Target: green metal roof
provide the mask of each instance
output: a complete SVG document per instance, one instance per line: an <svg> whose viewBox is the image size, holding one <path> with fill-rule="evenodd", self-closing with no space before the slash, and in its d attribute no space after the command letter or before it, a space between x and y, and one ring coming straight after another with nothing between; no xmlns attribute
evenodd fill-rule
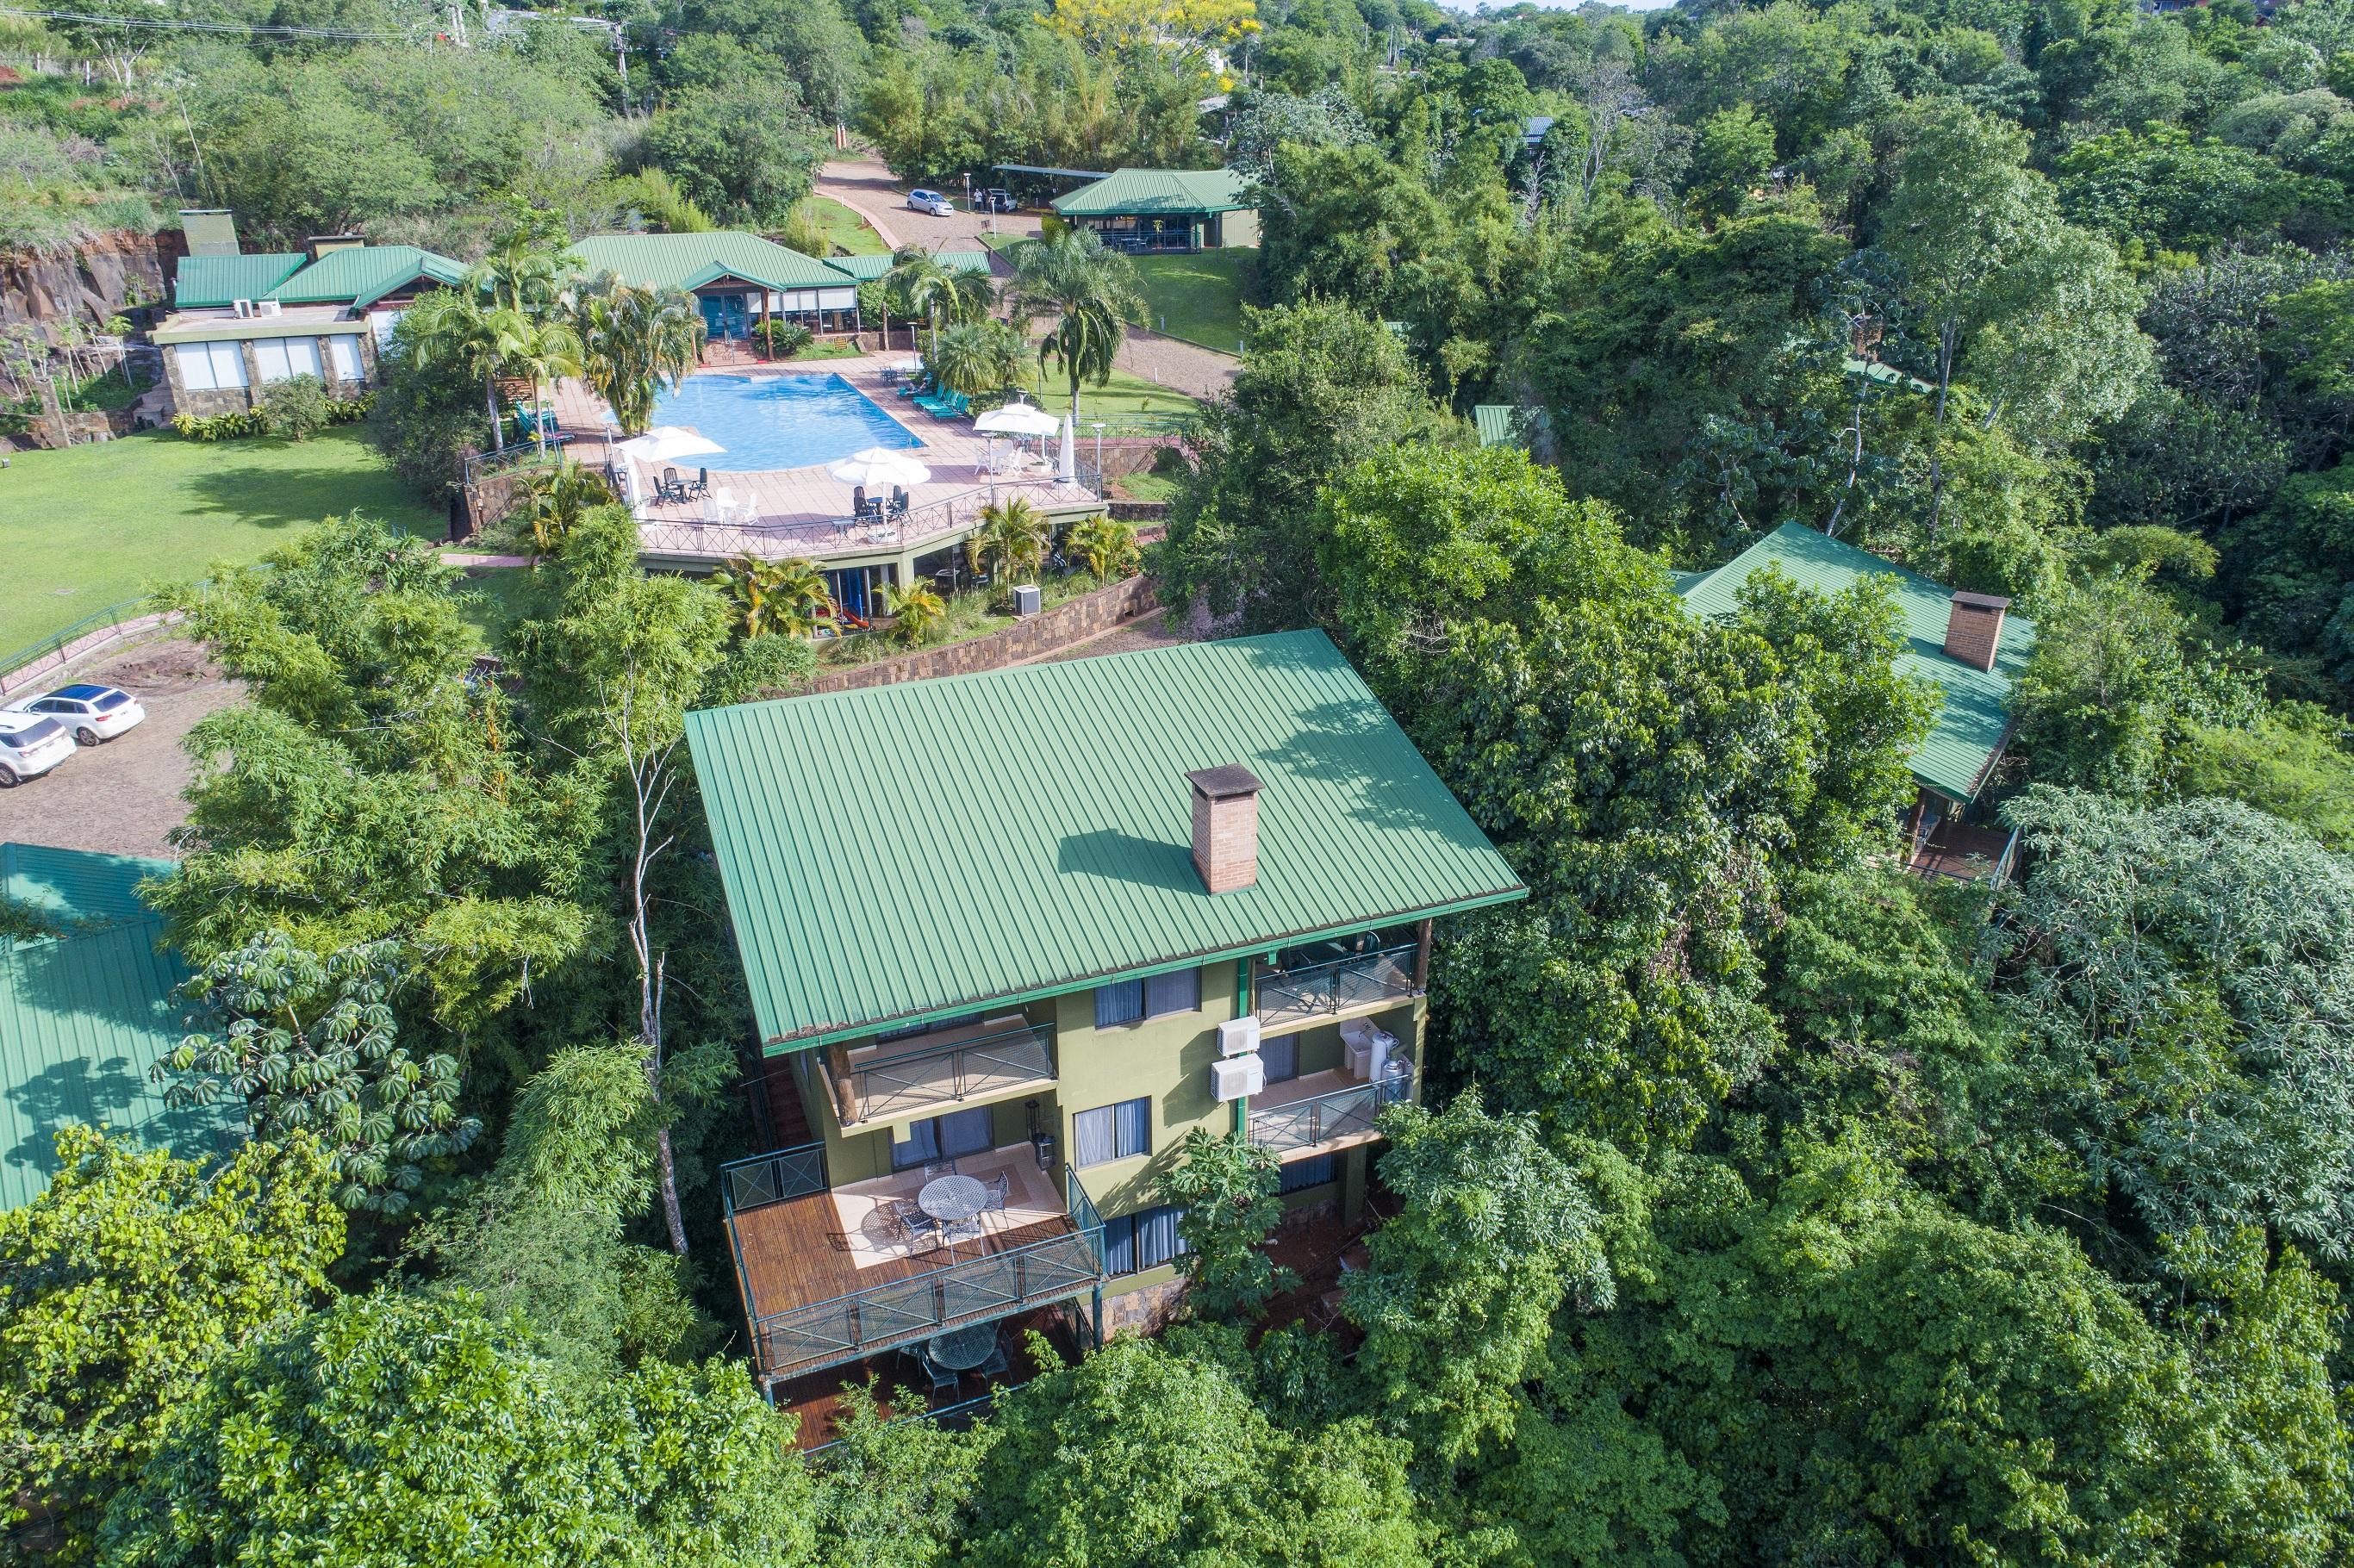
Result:
<svg viewBox="0 0 2354 1568"><path fill-rule="evenodd" d="M1172 215L1246 210L1254 205L1244 197L1244 178L1232 170L1177 171L1124 168L1091 184L1055 198L1051 205L1064 217L1138 215Z"/></svg>
<svg viewBox="0 0 2354 1568"><path fill-rule="evenodd" d="M692 289L723 276L733 276L775 291L843 286L853 281L851 273L749 232L716 231L704 233L593 236L577 242L570 251L591 275L610 270L635 287Z"/></svg>
<svg viewBox="0 0 2354 1568"><path fill-rule="evenodd" d="M286 303L340 303L362 308L420 277L437 284L456 284L464 279L467 269L460 262L414 246L359 246L330 251L272 289L268 296Z"/></svg>
<svg viewBox="0 0 2354 1568"><path fill-rule="evenodd" d="M0 846L6 896L74 927L65 936L30 940L0 939L0 1210L19 1206L40 1194L56 1168L52 1134L59 1126L77 1121L135 1132L144 1142L191 1159L210 1158L234 1139L242 1125L237 1107L225 1105L172 1109L147 1070L179 1041L178 1013L170 998L186 972L176 957L158 946L163 923L134 896L137 881L170 872L170 863L10 844Z"/></svg>
<svg viewBox="0 0 2354 1568"><path fill-rule="evenodd" d="M685 726L757 1019L769 1045L804 1046L875 1028L1274 948L1296 939L1519 899L1527 891L1331 643L1310 631L1172 647L699 712ZM1191 771L1238 762L1261 779L1257 885L1214 896L1204 892L1191 860Z"/></svg>
<svg viewBox="0 0 2354 1568"><path fill-rule="evenodd" d="M174 298L177 308L225 308L238 299L262 299L302 267L305 259L301 253L254 253L220 256L185 256L177 261Z"/></svg>
<svg viewBox="0 0 2354 1568"><path fill-rule="evenodd" d="M1689 610L1705 616L1728 616L1737 609L1737 592L1752 573L1770 563L1804 588L1829 595L1872 576L1893 578L1908 647L1895 661L1899 673L1928 679L1943 691L1944 700L1931 732L1909 761L1916 780L1948 798L1966 802L1975 797L2009 736L2010 691L2033 646L2034 624L2013 612L2005 616L1994 671L1981 671L1943 652L1952 590L1892 563L1797 524L1785 524L1716 569L1679 581L1676 588Z"/></svg>
<svg viewBox="0 0 2354 1568"><path fill-rule="evenodd" d="M843 271L863 281L882 277L891 270L896 259L893 254L832 257L826 260L826 265ZM987 274L990 270L989 256L985 251L933 251L930 259L949 270Z"/></svg>

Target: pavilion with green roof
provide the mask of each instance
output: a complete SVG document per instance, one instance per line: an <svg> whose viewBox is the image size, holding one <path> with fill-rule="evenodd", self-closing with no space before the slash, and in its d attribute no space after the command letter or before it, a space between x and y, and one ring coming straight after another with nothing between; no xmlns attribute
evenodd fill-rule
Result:
<svg viewBox="0 0 2354 1568"><path fill-rule="evenodd" d="M1068 222L1096 230L1108 246L1135 252L1180 251L1256 246L1258 242L1258 217L1243 176L1232 170L1178 171L1124 168L1053 200L1053 211Z"/></svg>
<svg viewBox="0 0 2354 1568"><path fill-rule="evenodd" d="M575 243L570 252L588 276L608 272L638 288L677 288L695 295L711 341L748 339L763 318L795 322L815 332L856 331L859 325L856 290L858 278L849 271L752 233L725 230L689 234L621 234L593 236Z"/></svg>
<svg viewBox="0 0 2354 1568"><path fill-rule="evenodd" d="M174 992L187 972L176 955L162 945L162 920L137 895L138 883L171 872L172 863L7 842L0 845L0 891L5 891L9 935L0 937L0 1210L18 1207L41 1194L57 1168L53 1134L69 1122L104 1126L188 1159L209 1160L241 1139L244 1120L234 1105L172 1108L150 1071L181 1038Z"/></svg>
<svg viewBox="0 0 2354 1568"><path fill-rule="evenodd" d="M1741 588L1756 573L1772 567L1802 588L1831 595L1869 578L1885 579L1894 589L1907 646L1895 659L1898 673L1927 681L1940 692L1940 704L1930 732L1908 761L1920 795L1910 815L1915 869L1946 869L1934 862L1940 847L1968 844L1946 858L1958 861L1975 855L1991 864L2008 865L2007 840L1964 824L2008 745L2012 730L2012 691L2032 652L2035 630L2032 621L2010 612L2008 599L1950 589L1892 562L1797 524L1785 524L1713 570L1678 575L1675 589L1690 612L1717 618L1736 611Z"/></svg>

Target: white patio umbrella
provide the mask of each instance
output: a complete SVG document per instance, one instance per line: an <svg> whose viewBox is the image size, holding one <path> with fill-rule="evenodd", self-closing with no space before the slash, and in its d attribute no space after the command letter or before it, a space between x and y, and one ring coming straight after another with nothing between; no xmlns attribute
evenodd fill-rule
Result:
<svg viewBox="0 0 2354 1568"><path fill-rule="evenodd" d="M643 435L617 444L615 451L649 463L673 461L683 458L724 453L726 449L686 427L655 427Z"/></svg>
<svg viewBox="0 0 2354 1568"><path fill-rule="evenodd" d="M1062 422L1041 408L1026 403L1017 402L981 414L974 421L974 429L986 433L1031 436L1053 435L1062 429Z"/></svg>
<svg viewBox="0 0 2354 1568"><path fill-rule="evenodd" d="M828 471L838 481L849 485L879 488L894 486L912 486L927 482L932 475L929 469L899 450L871 447L831 466Z"/></svg>
<svg viewBox="0 0 2354 1568"><path fill-rule="evenodd" d="M1056 476L1061 482L1068 483L1076 482L1076 436L1075 426L1070 416L1066 414L1061 422Z"/></svg>
<svg viewBox="0 0 2354 1568"><path fill-rule="evenodd" d="M891 363L887 367L898 373L908 374L918 372L923 369L923 362L919 357L908 356Z"/></svg>

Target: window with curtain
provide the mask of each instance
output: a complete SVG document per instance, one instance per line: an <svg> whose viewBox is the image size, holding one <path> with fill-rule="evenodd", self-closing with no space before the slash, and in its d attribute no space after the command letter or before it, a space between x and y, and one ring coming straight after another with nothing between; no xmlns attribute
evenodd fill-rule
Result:
<svg viewBox="0 0 2354 1568"><path fill-rule="evenodd" d="M1150 977L1144 981L1144 1015L1149 1018L1197 1010L1200 1005L1200 969L1187 969Z"/></svg>
<svg viewBox="0 0 2354 1568"><path fill-rule="evenodd" d="M1082 1168L1150 1152L1150 1116L1149 1097L1137 1098L1080 1112L1073 1116L1073 1164Z"/></svg>
<svg viewBox="0 0 2354 1568"><path fill-rule="evenodd" d="M342 381L357 381L363 378L363 367L360 351L360 337L356 334L337 334L328 338L333 378Z"/></svg>
<svg viewBox="0 0 2354 1568"><path fill-rule="evenodd" d="M1144 1017L1144 983L1140 980L1129 980L1097 987L1094 993L1096 1028L1105 1028L1137 1022Z"/></svg>
<svg viewBox="0 0 2354 1568"><path fill-rule="evenodd" d="M1270 1084L1293 1079L1299 1076L1298 1036L1294 1033L1262 1040L1260 1050L1266 1080Z"/></svg>
<svg viewBox="0 0 2354 1568"><path fill-rule="evenodd" d="M316 341L310 338L258 339L254 345L256 364L260 378L265 384L302 375L320 376L320 364Z"/></svg>
<svg viewBox="0 0 2354 1568"><path fill-rule="evenodd" d="M183 385L189 390L241 388L249 385L239 345L235 342L184 344L176 346Z"/></svg>
<svg viewBox="0 0 2354 1568"><path fill-rule="evenodd" d="M993 1128L990 1107L981 1106L911 1123L906 1140L895 1139L892 1146L894 1170L905 1170L943 1158L950 1159L989 1151L993 1146Z"/></svg>
<svg viewBox="0 0 2354 1568"><path fill-rule="evenodd" d="M1334 1179L1335 1156L1330 1153L1286 1164L1280 1167L1279 1193L1288 1193L1328 1183Z"/></svg>
<svg viewBox="0 0 2354 1568"><path fill-rule="evenodd" d="M1159 1267L1189 1251L1178 1233L1178 1221L1183 1211L1174 1206L1165 1205L1105 1221L1103 1241L1107 1274L1117 1277Z"/></svg>

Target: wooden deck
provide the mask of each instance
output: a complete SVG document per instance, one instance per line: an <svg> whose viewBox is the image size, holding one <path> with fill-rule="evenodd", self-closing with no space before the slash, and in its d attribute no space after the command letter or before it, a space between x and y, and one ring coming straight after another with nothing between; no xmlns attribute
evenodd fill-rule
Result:
<svg viewBox="0 0 2354 1568"><path fill-rule="evenodd" d="M1947 821L1938 824L1928 840L1918 847L1908 868L1917 874L1970 881L1990 878L1999 882L2009 876L2014 853L2014 835L2007 831L1987 829Z"/></svg>
<svg viewBox="0 0 2354 1568"><path fill-rule="evenodd" d="M1080 1234L1025 1144L959 1161L960 1171L986 1181L1003 1170L1017 1179L1005 1213L981 1216L982 1234L976 1240L914 1248L885 1241L872 1217L878 1196L913 1196L924 1183L919 1171L737 1211L731 1218L740 1278L752 1318L762 1371L773 1376L811 1369L922 1339L955 1324L985 1320L1072 1294L1093 1283L1095 1242Z"/></svg>

